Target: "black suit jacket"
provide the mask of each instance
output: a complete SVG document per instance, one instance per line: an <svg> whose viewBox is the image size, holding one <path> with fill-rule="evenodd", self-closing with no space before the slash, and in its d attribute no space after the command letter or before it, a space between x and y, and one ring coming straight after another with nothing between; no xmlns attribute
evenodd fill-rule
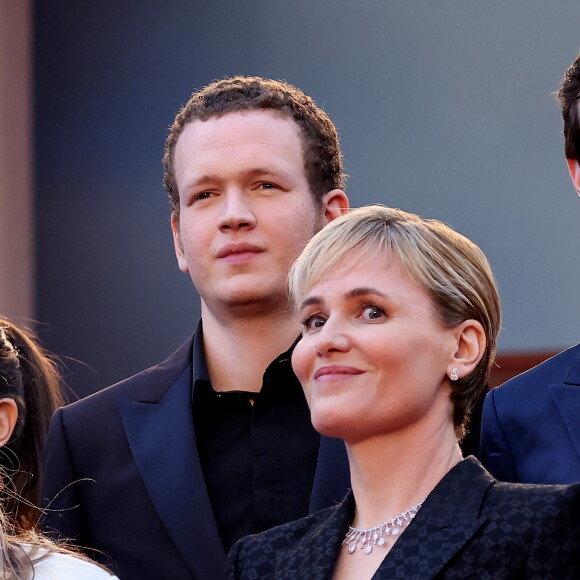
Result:
<svg viewBox="0 0 580 580"><path fill-rule="evenodd" d="M564 351L525 373L490 391L485 399L482 420L480 459L491 474L499 480L530 483L553 483L566 484L580 482L580 344Z"/></svg>
<svg viewBox="0 0 580 580"><path fill-rule="evenodd" d="M428 497L420 510L383 561L373 578L379 580L399 578L408 580L446 579L510 580L519 579L580 579L580 486L538 486L496 482L474 458L470 457L451 470ZM343 539L354 514L354 499L350 491L341 504L293 523L283 525L258 535L245 538L235 544L229 556L226 580L291 580L330 580Z"/></svg>
<svg viewBox="0 0 580 580"><path fill-rule="evenodd" d="M215 580L223 576L225 555L209 501L197 452L191 404L192 375L192 339L188 339L179 350L162 363L111 387L57 411L52 419L46 451L46 477L43 496L51 511L47 511L44 527L72 539L75 544L101 551L97 558L113 567L122 580L171 579ZM312 511L339 501L348 486L348 466L342 441L322 438L311 502Z"/></svg>

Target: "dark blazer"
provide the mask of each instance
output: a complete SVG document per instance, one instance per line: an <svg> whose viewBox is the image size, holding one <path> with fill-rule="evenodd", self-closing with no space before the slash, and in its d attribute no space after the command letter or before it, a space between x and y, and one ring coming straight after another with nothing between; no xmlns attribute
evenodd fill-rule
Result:
<svg viewBox="0 0 580 580"><path fill-rule="evenodd" d="M45 501L52 499L49 508L62 511L47 511L44 528L52 529L73 540L75 544L102 551L109 559L97 554L98 560L111 564L122 580L175 579L215 580L222 577L225 555L208 497L198 456L191 404L192 375L192 338L166 361L85 399L58 410L52 419L46 452L46 478L43 494ZM322 437L311 503L312 511L338 502L348 487L348 466L343 442Z"/></svg>
<svg viewBox="0 0 580 580"><path fill-rule="evenodd" d="M493 476L502 481L534 483L558 483L563 484L580 482L580 344L563 352L525 373L490 391L485 400L482 419L480 459Z"/></svg>
<svg viewBox="0 0 580 580"><path fill-rule="evenodd" d="M411 522L381 564L372 579L383 580L398 578L408 580L447 579L451 580L580 579L580 486L536 486L496 482L482 467L475 458L470 457L451 470L427 498L417 515ZM234 545L228 559L227 580L291 580L330 580L343 539L354 514L354 499L350 491L341 504L308 517L241 540Z"/></svg>

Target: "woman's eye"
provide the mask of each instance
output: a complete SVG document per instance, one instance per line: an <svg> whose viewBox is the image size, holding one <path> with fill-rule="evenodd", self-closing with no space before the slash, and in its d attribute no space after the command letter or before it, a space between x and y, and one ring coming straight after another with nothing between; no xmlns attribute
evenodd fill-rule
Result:
<svg viewBox="0 0 580 580"><path fill-rule="evenodd" d="M363 308L362 313L362 317L368 320L377 320L382 318L386 315L385 311L381 308L377 306L372 305L368 305Z"/></svg>
<svg viewBox="0 0 580 580"><path fill-rule="evenodd" d="M322 316L318 315L312 315L303 320L302 324L304 332L310 332L318 330L324 326L325 320Z"/></svg>

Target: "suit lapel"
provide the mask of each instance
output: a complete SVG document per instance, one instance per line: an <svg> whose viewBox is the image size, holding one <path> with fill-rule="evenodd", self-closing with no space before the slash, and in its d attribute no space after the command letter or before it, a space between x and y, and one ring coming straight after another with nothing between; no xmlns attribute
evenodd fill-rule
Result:
<svg viewBox="0 0 580 580"><path fill-rule="evenodd" d="M565 383L573 385L580 386L580 345L575 347L576 353L569 370L565 378Z"/></svg>
<svg viewBox="0 0 580 580"><path fill-rule="evenodd" d="M467 458L448 473L428 497L417 515L380 566L373 579L384 580L396 577L403 577L407 580L424 580L435 577L441 570L486 522L487 518L478 516L485 494L494 481L474 458Z"/></svg>
<svg viewBox="0 0 580 580"><path fill-rule="evenodd" d="M566 372L563 383L555 383L550 385L550 392L569 434L577 453L580 458L580 368L580 348L576 347L576 355L573 359L570 367Z"/></svg>
<svg viewBox="0 0 580 580"><path fill-rule="evenodd" d="M354 501L351 490L347 495L339 505L322 512L321 525L315 525L295 544L288 550L280 550L276 552L275 578L279 580L301 578L308 578L308 580L331 580L345 533L352 520L354 511Z"/></svg>
<svg viewBox="0 0 580 580"><path fill-rule="evenodd" d="M191 569L204 577L222 577L225 555L206 491L204 480L197 453L191 405L192 365L188 364L158 402L147 402L122 400L118 403L123 423L135 462L154 505L167 530L178 550Z"/></svg>

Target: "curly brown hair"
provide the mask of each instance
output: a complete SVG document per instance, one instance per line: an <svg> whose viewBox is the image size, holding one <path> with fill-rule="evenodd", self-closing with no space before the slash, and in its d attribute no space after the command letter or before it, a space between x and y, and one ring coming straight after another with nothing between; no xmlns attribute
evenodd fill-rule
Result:
<svg viewBox="0 0 580 580"><path fill-rule="evenodd" d="M197 120L204 121L210 118L218 118L228 113L234 112L258 110L271 110L287 116L295 121L299 128L302 141L305 173L314 199L318 207L324 194L334 189L344 189L346 176L343 172L342 156L337 129L326 113L315 104L314 100L292 85L284 81L245 76L237 76L216 81L193 93L190 98L177 115L171 126L166 140L163 159L164 175L163 183L169 195L173 218L179 220L179 194L174 174L175 151L178 140L186 125Z"/></svg>

